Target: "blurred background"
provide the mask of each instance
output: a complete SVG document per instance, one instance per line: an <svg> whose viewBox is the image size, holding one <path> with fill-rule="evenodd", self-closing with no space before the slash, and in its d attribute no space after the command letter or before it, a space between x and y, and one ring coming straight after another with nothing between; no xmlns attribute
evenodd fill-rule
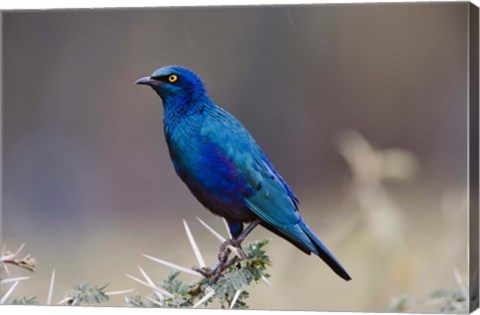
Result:
<svg viewBox="0 0 480 315"><path fill-rule="evenodd" d="M152 90L134 85L135 80L167 64L185 65L201 75L212 98L244 123L301 200L301 211L306 221L348 270L354 281L341 281L319 258L309 257L278 237L258 227L248 239L272 238L267 250L272 262L270 285L259 284L252 289L249 304L254 309L364 311L388 311L406 295L419 302L437 288L458 288L467 271L467 3L461 3L270 6L9 12L3 14L3 242L12 250L26 242L26 250L39 260L34 278L18 286L17 295L34 295L45 302L52 270L56 269L54 302L76 283L110 283L109 289L138 288L138 284L125 277L123 273L136 274L140 265L159 281L169 270L143 258L144 253L190 267L196 263L183 228L182 218L188 222L209 264L215 262L219 243L196 221L197 216L226 236L222 221L203 208L174 173L164 139L161 101ZM126 305L122 297L113 298L110 305Z"/></svg>

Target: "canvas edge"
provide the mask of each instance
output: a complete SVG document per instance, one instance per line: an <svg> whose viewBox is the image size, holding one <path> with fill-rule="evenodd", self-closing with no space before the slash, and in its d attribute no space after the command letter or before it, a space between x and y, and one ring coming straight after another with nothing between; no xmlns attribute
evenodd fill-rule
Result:
<svg viewBox="0 0 480 315"><path fill-rule="evenodd" d="M471 1L468 5L468 78L468 134L469 138L468 143L469 150L468 155L469 176L468 180L469 202L469 238L468 242L469 249L468 266L469 276L469 312L471 313L479 308L479 246L480 242L479 229L479 159L479 48L479 8ZM26 10L0 10L0 149L0 241L0 245L3 244L3 163L3 63L3 17L5 13L13 12L30 11L29 9ZM104 7L99 9L139 9L135 7L115 8ZM79 10L74 8L67 9L68 10ZM57 10L53 7L52 11Z"/></svg>
<svg viewBox="0 0 480 315"><path fill-rule="evenodd" d="M3 17L4 11L0 9L0 246L3 246L3 220L2 222L3 216L3 28ZM0 251L0 255L2 254Z"/></svg>
<svg viewBox="0 0 480 315"><path fill-rule="evenodd" d="M479 8L472 3L469 3L468 18L468 32L469 38L468 57L469 107L469 174L469 230L469 312L472 312L479 308L479 209L479 110L479 13Z"/></svg>

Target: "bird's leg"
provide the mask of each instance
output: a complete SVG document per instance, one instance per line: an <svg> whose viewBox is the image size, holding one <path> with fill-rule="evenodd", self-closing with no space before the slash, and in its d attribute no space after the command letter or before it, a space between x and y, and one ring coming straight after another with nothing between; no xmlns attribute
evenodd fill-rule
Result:
<svg viewBox="0 0 480 315"><path fill-rule="evenodd" d="M206 271L208 272L196 270L200 272L205 276L211 278L211 283L216 283L220 275L223 271L231 266L237 262L238 258L242 259L246 259L247 257L246 253L242 250L241 244L249 234L262 220L258 218L255 220L246 227L238 237L227 240L221 244L218 256L219 263L218 264L213 271ZM239 257L235 256L229 260L228 259L231 252L230 246L234 247L238 250Z"/></svg>
<svg viewBox="0 0 480 315"><path fill-rule="evenodd" d="M216 283L222 271L226 269L232 265L236 262L238 257L236 256L229 260L228 259L231 252L230 246L235 246L237 249L239 245L234 239L228 239L220 245L220 249L218 255L218 263L216 267L212 270L205 268L194 268L194 270L200 273L207 278L211 278L211 283ZM246 254L239 247L239 254L243 260L246 258Z"/></svg>
<svg viewBox="0 0 480 315"><path fill-rule="evenodd" d="M246 253L244 251L241 246L241 244L249 234L261 221L261 219L257 218L252 222L243 230L241 234L234 238L226 240L220 247L219 257L219 261L227 261L222 257L227 255L227 259L230 252L230 250L228 251L227 252L228 246L232 246L236 248L241 259L246 259L247 257Z"/></svg>
<svg viewBox="0 0 480 315"><path fill-rule="evenodd" d="M219 263L225 263L225 262L228 258L229 255L231 251L229 247L231 245L233 245L232 239L228 239L220 245L220 248L218 256Z"/></svg>
<svg viewBox="0 0 480 315"><path fill-rule="evenodd" d="M218 255L218 263L216 267L212 270L205 268L194 268L194 270L200 273L207 278L212 278L212 283L216 283L221 272L233 264L234 263L227 264L228 257L231 252L230 245L233 245L233 239L228 239L220 245L220 249Z"/></svg>
<svg viewBox="0 0 480 315"><path fill-rule="evenodd" d="M240 248L240 245L243 241L248 235L261 221L261 219L259 218L257 218L245 228L242 232L235 240L235 241L238 245Z"/></svg>
<svg viewBox="0 0 480 315"><path fill-rule="evenodd" d="M231 251L227 246L232 246L236 248L238 252L239 257L242 259L246 259L247 257L246 253L242 250L241 244L249 234L261 221L258 217L244 229L241 234L234 238L227 240L220 246L219 259L220 264L225 264Z"/></svg>
<svg viewBox="0 0 480 315"><path fill-rule="evenodd" d="M245 259L248 257L247 256L241 247L240 243L234 238L227 240L220 245L220 248L218 256L219 262L225 262L228 257L228 256L231 252L231 248L230 246L234 247L237 251L237 252L241 259Z"/></svg>

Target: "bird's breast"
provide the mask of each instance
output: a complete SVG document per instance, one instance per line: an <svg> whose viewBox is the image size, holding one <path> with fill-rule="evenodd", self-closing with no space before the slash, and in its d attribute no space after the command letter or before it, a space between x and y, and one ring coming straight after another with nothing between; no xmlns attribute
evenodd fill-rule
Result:
<svg viewBox="0 0 480 315"><path fill-rule="evenodd" d="M167 136L167 142L171 159L177 174L201 203L213 212L223 216L227 216L226 212L233 217L242 218L251 216L250 212L245 205L244 199L254 192L249 185L243 173L237 168L229 157L225 155L216 143L209 142L202 138L199 133L184 129L177 134Z"/></svg>

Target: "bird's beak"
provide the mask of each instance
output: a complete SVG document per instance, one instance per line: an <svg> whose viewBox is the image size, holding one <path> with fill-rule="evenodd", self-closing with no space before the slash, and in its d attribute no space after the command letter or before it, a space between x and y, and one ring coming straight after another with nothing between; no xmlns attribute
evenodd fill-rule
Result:
<svg viewBox="0 0 480 315"><path fill-rule="evenodd" d="M156 81L149 76L148 77L144 77L139 79L135 82L135 84L142 85L147 85L151 86L155 85Z"/></svg>

